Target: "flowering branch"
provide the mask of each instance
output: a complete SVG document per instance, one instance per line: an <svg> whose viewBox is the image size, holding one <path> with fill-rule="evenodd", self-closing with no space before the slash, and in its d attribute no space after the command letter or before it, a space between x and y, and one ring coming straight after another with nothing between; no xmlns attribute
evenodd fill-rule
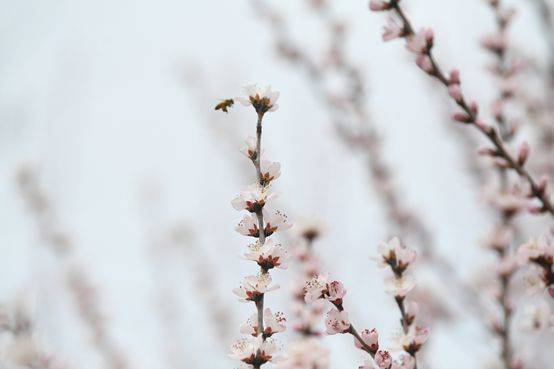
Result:
<svg viewBox="0 0 554 369"><path fill-rule="evenodd" d="M401 315L402 335L400 340L403 350L409 355L401 355L397 360L393 360L389 352L379 349L379 337L376 329L358 331L349 319L348 313L344 308L343 301L347 291L339 280L329 280L327 276L317 275L305 284L305 300L307 304L321 299L329 301L335 308L329 311L325 322L327 334L331 335L339 333L353 335L355 346L369 354L379 369L417 369L416 355L428 338L430 329L416 326L415 322L418 311L418 305L414 302L405 302L406 295L416 286L413 278L405 273L415 259L416 255L414 251L403 246L398 238L393 238L387 243L382 243L380 247L380 265L389 267L394 275L386 280L386 291L393 294ZM360 369L372 369L376 367L368 361Z"/></svg>
<svg viewBox="0 0 554 369"><path fill-rule="evenodd" d="M496 209L501 225L494 228L489 246L497 255L498 260L497 275L500 290L496 297L497 302L501 309L501 317L493 327L493 332L499 337L501 349L500 357L505 368L510 369L514 364L514 356L511 341L511 332L512 308L510 298L510 282L517 269L518 265L510 247L515 236L514 216L519 212L518 206L514 207L513 203L507 204L497 200L493 205ZM495 59L495 63L491 69L493 74L497 76L501 87L493 107L494 116L500 136L507 143L511 141L515 132L514 127L508 127L504 107L514 95L511 83L520 68L509 58L508 39L507 30L516 11L512 8L506 7L501 0L487 0L494 14L496 23L496 31L482 39L482 44L485 49L491 52ZM498 165L498 172L501 193L497 196L505 196L509 192L507 167L503 165ZM519 155L527 155L528 149L527 144L523 144Z"/></svg>
<svg viewBox="0 0 554 369"><path fill-rule="evenodd" d="M387 278L386 283L386 290L394 296L397 305L401 316L400 322L402 327L403 334L401 338L401 343L404 350L413 357L414 368L417 368L417 362L416 355L428 338L429 332L429 328L422 328L415 325L415 321L418 311L418 307L417 303L413 302L406 303L406 296L415 286L415 282L412 276L406 273L409 268L416 258L416 252L408 248L402 244L399 238L395 237L387 242L381 243L379 247L379 265L388 267L392 273L391 277Z"/></svg>
<svg viewBox="0 0 554 369"><path fill-rule="evenodd" d="M400 5L400 0L370 0L370 9L374 11L391 11L396 15L401 24L396 24L394 20L386 27L383 36L385 41L397 38L402 38L406 40L408 49L417 55L416 64L425 72L436 79L447 88L450 96L462 111L454 114L454 120L474 127L482 133L494 147L487 150L487 154L493 156L507 168L512 170L518 174L520 178L527 182L530 188L528 194L529 198L536 198L542 206L531 210L535 212L548 212L554 217L554 206L549 197L547 178L542 178L539 182L530 174L525 165L529 152L528 145L520 147L517 158L511 154L505 145L504 141L496 129L487 124L480 118L478 105L474 102L468 103L461 90L460 72L454 69L447 78L433 55L434 35L432 29L426 28L416 33Z"/></svg>
<svg viewBox="0 0 554 369"><path fill-rule="evenodd" d="M267 201L276 195L270 192L270 185L280 174L280 164L264 160L261 146L262 124L265 113L278 109L276 102L279 96L279 92L271 91L269 86L264 92L254 85L246 88L247 98L236 98L244 105L253 107L257 114L256 137L249 137L246 142L246 146L241 150L251 161L255 168L257 178L255 183L249 186L236 198L231 203L236 210L247 210L251 215L245 215L236 228L237 232L257 239L254 244L249 245L250 252L245 254L246 259L256 262L260 268L259 275L246 277L239 288L234 289L234 293L243 301L253 301L257 311L241 328L241 332L250 336L234 343L231 348L232 352L230 356L251 368L258 369L267 362L275 361L279 358L275 355L278 350L276 342L269 338L274 334L285 330L285 318L282 313L273 314L270 309L264 309L265 294L279 287L272 283L269 270L275 268L285 268L287 255L282 246L267 238L276 232L290 227L284 214L278 211L274 212L267 210ZM234 99L226 99L226 109L234 105ZM220 104L215 109L226 111Z"/></svg>

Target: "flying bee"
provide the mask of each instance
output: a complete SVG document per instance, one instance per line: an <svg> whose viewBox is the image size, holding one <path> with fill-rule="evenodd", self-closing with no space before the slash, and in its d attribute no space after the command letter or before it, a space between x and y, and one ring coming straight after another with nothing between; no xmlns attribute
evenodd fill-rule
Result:
<svg viewBox="0 0 554 369"><path fill-rule="evenodd" d="M218 104L215 106L215 110L221 110L226 113L228 113L228 108L232 107L234 104L234 100L232 99L226 99L224 100L223 100Z"/></svg>

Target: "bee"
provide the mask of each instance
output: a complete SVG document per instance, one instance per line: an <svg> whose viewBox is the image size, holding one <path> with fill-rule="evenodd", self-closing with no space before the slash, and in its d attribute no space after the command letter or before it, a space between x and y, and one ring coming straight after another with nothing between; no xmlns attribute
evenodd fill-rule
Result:
<svg viewBox="0 0 554 369"><path fill-rule="evenodd" d="M215 110L221 110L226 113L228 113L228 108L232 107L234 104L234 100L232 99L226 99L224 100L223 100L218 104L215 106Z"/></svg>

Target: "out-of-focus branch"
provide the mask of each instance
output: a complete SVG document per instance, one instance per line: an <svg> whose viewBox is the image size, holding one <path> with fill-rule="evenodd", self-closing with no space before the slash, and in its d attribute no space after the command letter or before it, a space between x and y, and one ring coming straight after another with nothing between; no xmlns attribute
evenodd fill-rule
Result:
<svg viewBox="0 0 554 369"><path fill-rule="evenodd" d="M56 221L56 215L49 199L40 186L38 176L35 169L30 167L22 167L17 175L17 182L21 196L25 202L37 226L41 243L50 248L60 263L65 269L65 275L67 286L77 308L78 314L89 330L92 335L94 347L102 356L108 369L127 369L127 362L107 333L106 322L99 307L96 292L91 282L81 267L72 259L74 246L69 235L61 230Z"/></svg>

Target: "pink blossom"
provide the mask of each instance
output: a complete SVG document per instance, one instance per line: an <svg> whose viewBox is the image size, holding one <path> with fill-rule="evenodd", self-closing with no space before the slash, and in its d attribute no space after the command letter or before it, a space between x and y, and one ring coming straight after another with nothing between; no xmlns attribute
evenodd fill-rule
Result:
<svg viewBox="0 0 554 369"><path fill-rule="evenodd" d="M393 237L387 242L381 242L379 246L379 253L381 257L380 264L382 266L388 265L395 270L402 272L412 263L415 261L417 254L415 251L403 245L398 237Z"/></svg>
<svg viewBox="0 0 554 369"><path fill-rule="evenodd" d="M456 84L452 83L453 84L449 84L448 89L449 94L455 101L459 103L463 100L463 96L460 84Z"/></svg>
<svg viewBox="0 0 554 369"><path fill-rule="evenodd" d="M264 206L267 201L275 197L276 195L275 193L271 193L268 188L262 186L258 183L255 183L248 186L245 190L241 191L240 195L235 198L231 203L233 207L237 210L246 210L250 212L257 212L261 210Z"/></svg>
<svg viewBox="0 0 554 369"><path fill-rule="evenodd" d="M428 339L429 335L429 329L415 326L411 326L407 334L402 335L400 339L402 347L407 352L411 354L415 354Z"/></svg>
<svg viewBox="0 0 554 369"><path fill-rule="evenodd" d="M342 300L346 294L346 290L341 282L337 280L328 281L328 277L323 275L318 275L306 282L304 290L305 292L305 299L306 303L310 303L318 299L323 298L337 305L342 304Z"/></svg>
<svg viewBox="0 0 554 369"><path fill-rule="evenodd" d="M350 328L350 323L348 317L348 313L345 311L340 311L336 309L333 309L328 312L325 322L326 328L326 333L329 335L340 333L347 333Z"/></svg>
<svg viewBox="0 0 554 369"><path fill-rule="evenodd" d="M266 308L263 313L264 327L264 331L263 333L266 338L276 333L284 332L286 328L285 324L287 320L282 312L278 312L273 314L269 308ZM240 332L244 334L248 334L254 336L258 336L258 316L255 312L241 327Z"/></svg>
<svg viewBox="0 0 554 369"><path fill-rule="evenodd" d="M456 121L463 123L470 123L472 119L467 113L463 112L456 112L452 115L452 119L453 119Z"/></svg>
<svg viewBox="0 0 554 369"><path fill-rule="evenodd" d="M417 33L418 34L413 35L408 39L407 44L407 48L414 53L418 54L422 54L428 51L428 49L432 46L434 37L434 33L432 29L428 28L424 28Z"/></svg>
<svg viewBox="0 0 554 369"><path fill-rule="evenodd" d="M256 159L256 153L257 141L256 137L252 136L249 136L245 141L245 142L242 147L241 146L240 152L244 154L244 155L252 160Z"/></svg>
<svg viewBox="0 0 554 369"><path fill-rule="evenodd" d="M390 9L391 7L389 2L381 0L372 0L369 2L369 6L370 10L375 11L382 11Z"/></svg>
<svg viewBox="0 0 554 369"><path fill-rule="evenodd" d="M390 369L392 366L392 358L389 352L387 351L379 350L375 355L374 360L377 365L380 369Z"/></svg>
<svg viewBox="0 0 554 369"><path fill-rule="evenodd" d="M264 273L256 276L249 276L245 277L243 281L239 287L234 289L233 292L243 301L256 301L262 296L266 293L275 290L280 287L277 285L271 285L272 280L269 273Z"/></svg>
<svg viewBox="0 0 554 369"><path fill-rule="evenodd" d="M410 355L406 354L402 354L398 359L393 362L392 369L414 369L415 367L415 359Z"/></svg>
<svg viewBox="0 0 554 369"><path fill-rule="evenodd" d="M390 18L387 18L387 25L384 26L383 29L382 37L383 41L389 41L398 38L402 37L404 34L404 30L402 26L398 24L397 23L392 17L388 17Z"/></svg>
<svg viewBox="0 0 554 369"><path fill-rule="evenodd" d="M257 112L261 112L264 113L268 111L272 112L273 111L277 110L278 106L276 103L279 97L280 93L271 89L271 86L267 86L264 90L260 88L255 84L253 85L249 85L244 88L246 97L238 97L235 99L245 106L253 106Z"/></svg>
<svg viewBox="0 0 554 369"><path fill-rule="evenodd" d="M259 237L258 218L254 215L244 215L242 219L235 228L234 230L243 235L248 236L255 237Z"/></svg>
<svg viewBox="0 0 554 369"><path fill-rule="evenodd" d="M288 224L288 219L286 215L280 211L271 211L264 212L264 218L266 222L265 227L265 236L269 236L274 233L279 231L283 231L293 226L289 222Z"/></svg>
<svg viewBox="0 0 554 369"><path fill-rule="evenodd" d="M419 305L414 301L410 301L406 303L405 302L405 307L406 319L409 325L414 321L419 312Z"/></svg>
<svg viewBox="0 0 554 369"><path fill-rule="evenodd" d="M497 53L502 51L506 46L506 42L504 36L501 34L492 34L486 36L482 38L481 42L482 46L491 51Z"/></svg>
<svg viewBox="0 0 554 369"><path fill-rule="evenodd" d="M363 341L366 345L370 347L371 352L375 352L377 351L379 347L379 343L378 342L379 336L377 330L374 328L370 330L368 329L364 329L360 334L361 337ZM359 342L357 338L354 338L354 342L356 347L360 349L363 349L363 345Z"/></svg>
<svg viewBox="0 0 554 369"><path fill-rule="evenodd" d="M328 283L327 290L327 294L326 299L335 304L342 304L342 300L346 294L346 290L341 282L337 280L335 280Z"/></svg>
<svg viewBox="0 0 554 369"><path fill-rule="evenodd" d="M396 297L405 297L415 286L415 282L413 278L409 275L405 275L401 277L391 276L385 280L385 291L391 294Z"/></svg>
<svg viewBox="0 0 554 369"><path fill-rule="evenodd" d="M523 142L520 146L518 152L518 164L520 165L524 165L527 160L529 156L530 150L529 144L527 142Z"/></svg>
<svg viewBox="0 0 554 369"><path fill-rule="evenodd" d="M434 66L430 57L427 55L422 54L417 56L416 61L417 66L421 68L424 71L429 74L432 74L434 71Z"/></svg>
<svg viewBox="0 0 554 369"><path fill-rule="evenodd" d="M277 162L273 162L266 160L262 160L260 164L260 168L262 180L264 184L268 184L279 177L281 173L280 171L281 165Z"/></svg>
<svg viewBox="0 0 554 369"><path fill-rule="evenodd" d="M258 241L250 245L249 246L249 252L244 255L247 260L251 260L257 262L259 266L266 270L276 267L283 269L287 269L288 253L279 243L277 243L272 239L266 239L264 244L262 244Z"/></svg>

